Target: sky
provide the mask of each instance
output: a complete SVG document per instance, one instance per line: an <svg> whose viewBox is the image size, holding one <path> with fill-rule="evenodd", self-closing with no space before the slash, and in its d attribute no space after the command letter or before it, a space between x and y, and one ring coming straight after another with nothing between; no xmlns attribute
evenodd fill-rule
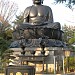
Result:
<svg viewBox="0 0 75 75"><path fill-rule="evenodd" d="M47 6L51 7L51 8L53 12L54 23L55 22L60 22L60 23L63 27L64 24L69 25L75 26L75 12L74 14L75 10L75 8L73 11L70 9L66 7L64 6L66 5L61 4L54 5L56 4L54 4L54 0L44 0L43 5L47 5ZM33 5L32 0L9 0L15 2L17 5L18 3L18 10L17 15L21 12L23 12L26 8L27 7L32 5L32 3Z"/></svg>

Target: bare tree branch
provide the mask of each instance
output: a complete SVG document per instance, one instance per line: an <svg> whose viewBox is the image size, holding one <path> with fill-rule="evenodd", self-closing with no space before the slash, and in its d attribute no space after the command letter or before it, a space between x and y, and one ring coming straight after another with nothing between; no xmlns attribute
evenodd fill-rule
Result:
<svg viewBox="0 0 75 75"><path fill-rule="evenodd" d="M11 22L13 18L16 14L18 7L16 3L12 2L11 2L8 0L0 0L0 20L2 23L1 31L2 30L6 30L4 29L8 27L10 22Z"/></svg>

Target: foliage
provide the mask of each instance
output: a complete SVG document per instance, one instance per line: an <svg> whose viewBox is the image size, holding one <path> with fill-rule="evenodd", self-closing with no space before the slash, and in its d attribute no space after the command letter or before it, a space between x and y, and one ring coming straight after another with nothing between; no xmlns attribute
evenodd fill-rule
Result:
<svg viewBox="0 0 75 75"><path fill-rule="evenodd" d="M64 61L65 67L65 69L69 68L69 70L74 69L75 67L75 58L73 57L69 57L65 58L65 63Z"/></svg>
<svg viewBox="0 0 75 75"><path fill-rule="evenodd" d="M3 30L1 34L0 32L0 66L1 68L0 69L2 69L6 67L6 66L10 61L9 62L10 54L14 52L10 50L9 51L10 42L11 44L12 34L12 30L10 29L11 30L4 31Z"/></svg>
<svg viewBox="0 0 75 75"><path fill-rule="evenodd" d="M1 37L0 38L0 49L1 55L5 50L6 49L8 48L8 41L4 39Z"/></svg>
<svg viewBox="0 0 75 75"><path fill-rule="evenodd" d="M75 28L73 26L73 28L69 26L69 27L65 25L64 25L62 29L64 33L64 37L63 38L64 42L65 42L69 45L73 44L75 41Z"/></svg>
<svg viewBox="0 0 75 75"><path fill-rule="evenodd" d="M4 39L1 37L0 38L0 58L3 59L4 59L4 55L5 57L4 52L5 54L8 53L9 45L10 45L10 41L8 41Z"/></svg>
<svg viewBox="0 0 75 75"><path fill-rule="evenodd" d="M18 5L13 2L8 1L10 0L0 0L0 36L4 37L2 36L4 36L6 32L4 31L9 30L11 29L9 28L13 27L9 24L13 21L12 20L16 13L18 8L17 6Z"/></svg>
<svg viewBox="0 0 75 75"><path fill-rule="evenodd" d="M75 48L73 47L72 46L72 45L75 41L75 28L71 26L64 25L62 29L64 32L63 41L67 43L68 45L68 47L72 48L74 51ZM66 57L65 60L64 65L65 63L65 69L69 68L69 70L72 69L74 69L75 65L75 58L73 57Z"/></svg>
<svg viewBox="0 0 75 75"><path fill-rule="evenodd" d="M10 41L3 39L5 38L0 37L0 69L2 69L6 67L10 61L8 60L12 57L9 55L13 53L13 51L9 49Z"/></svg>
<svg viewBox="0 0 75 75"><path fill-rule="evenodd" d="M8 29L10 30L7 30L0 32L0 37L1 37L6 40L11 40L12 38L12 34L13 30L12 29Z"/></svg>
<svg viewBox="0 0 75 75"><path fill-rule="evenodd" d="M7 41L8 40L12 39L12 34L13 30L11 29L10 29L5 32L6 36Z"/></svg>
<svg viewBox="0 0 75 75"><path fill-rule="evenodd" d="M22 12L21 14L17 16L16 14L16 19L12 22L16 25L19 25L23 23L24 19L24 14Z"/></svg>
<svg viewBox="0 0 75 75"><path fill-rule="evenodd" d="M75 0L55 0L56 3L62 3L67 4L65 5L71 9L72 9L72 6L75 5Z"/></svg>
<svg viewBox="0 0 75 75"><path fill-rule="evenodd" d="M10 55L12 52L13 51L9 50L9 48L11 41L12 37L12 33L13 29L12 31L11 26L9 23L11 21L17 10L17 8L16 4L12 2L11 4L8 0L0 0L0 68L2 66L3 69L7 64L9 61L10 63L9 59Z"/></svg>
<svg viewBox="0 0 75 75"><path fill-rule="evenodd" d="M69 65L70 67L68 68L74 68L75 66L75 61L74 57L69 57Z"/></svg>

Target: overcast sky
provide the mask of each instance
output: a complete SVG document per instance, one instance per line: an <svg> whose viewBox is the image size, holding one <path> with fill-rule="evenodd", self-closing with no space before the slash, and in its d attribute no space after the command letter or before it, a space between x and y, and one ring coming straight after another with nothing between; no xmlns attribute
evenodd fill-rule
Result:
<svg viewBox="0 0 75 75"><path fill-rule="evenodd" d="M72 11L72 10L66 7L62 4L57 4L56 6L53 2L55 1L53 0L44 0L43 6L44 5L46 5L51 7L53 12L54 20L56 22L60 22L61 25L68 24L66 25L71 25L75 26L75 12L74 14L75 10ZM18 9L17 16L18 14L19 13L25 10L25 8L32 5L32 3L33 5L32 0L11 0L9 1L13 1L18 4Z"/></svg>

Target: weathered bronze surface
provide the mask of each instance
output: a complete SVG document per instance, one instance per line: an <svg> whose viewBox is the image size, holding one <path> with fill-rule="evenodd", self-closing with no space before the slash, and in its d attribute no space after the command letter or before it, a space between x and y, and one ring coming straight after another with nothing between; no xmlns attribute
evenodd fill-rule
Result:
<svg viewBox="0 0 75 75"><path fill-rule="evenodd" d="M20 40L25 39L23 42L25 42L26 47L27 46L31 45L33 48L36 44L37 48L39 46L40 38L45 37L44 39L49 41L46 43L46 46L52 47L50 46L54 47L52 46L56 47L59 46L57 47L62 47L66 45L62 42L62 37L63 31L61 30L61 26L59 22L54 22L53 20L53 16L52 9L48 6L42 5L43 1L44 0L33 0L33 5L26 8L24 12L24 20L23 24L20 25L15 29L14 34L14 39ZM33 40L35 42L39 41L39 42L33 45L31 41Z"/></svg>
<svg viewBox="0 0 75 75"><path fill-rule="evenodd" d="M33 0L33 4L35 5L30 6L25 9L24 16L24 24L29 23L31 25L43 25L41 26L45 25L50 28L56 29L60 29L60 23L56 22L55 24L53 20L53 16L52 9L48 6L42 5L42 2L44 1L40 0Z"/></svg>

